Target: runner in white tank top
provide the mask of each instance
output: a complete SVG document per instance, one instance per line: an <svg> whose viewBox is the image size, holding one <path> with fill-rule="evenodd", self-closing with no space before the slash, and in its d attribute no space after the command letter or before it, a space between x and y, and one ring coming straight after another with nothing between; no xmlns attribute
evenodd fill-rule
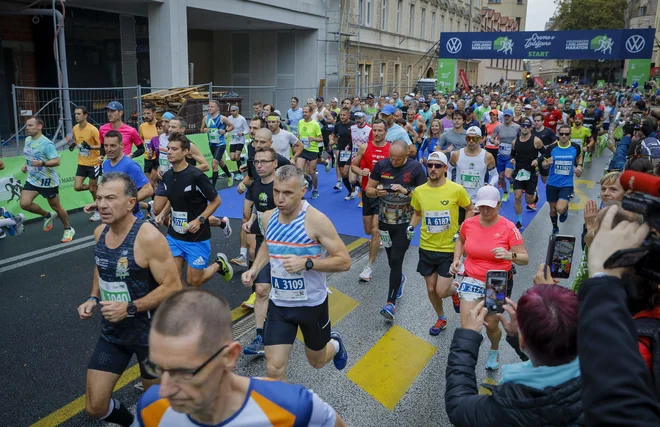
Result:
<svg viewBox="0 0 660 427"><path fill-rule="evenodd" d="M467 191L473 203L476 202L476 192L487 183L491 185L495 185L498 178L495 161L492 155L480 146L482 140L481 131L478 127L472 126L467 130L466 137L467 146L466 147L452 153L449 162L448 177L457 183L462 185ZM453 176L455 167L455 176Z"/></svg>

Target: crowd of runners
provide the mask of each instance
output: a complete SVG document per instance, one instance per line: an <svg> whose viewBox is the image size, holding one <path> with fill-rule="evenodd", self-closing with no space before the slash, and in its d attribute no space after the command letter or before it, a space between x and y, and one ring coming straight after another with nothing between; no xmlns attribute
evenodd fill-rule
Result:
<svg viewBox="0 0 660 427"><path fill-rule="evenodd" d="M189 124L181 117L145 104L142 124L137 130L123 123L124 107L115 100L106 106L108 122L98 129L89 122L87 108L78 106L68 149L79 151L74 190L90 193L95 201L84 208L91 220L101 222L94 232L96 265L89 298L77 308L81 320L101 312L102 329L88 367L86 410L90 417L125 426L264 425L345 425L333 408L304 386L286 384L287 366L298 329L302 331L307 361L318 370L331 362L340 371L347 365L350 346L330 324L327 274L350 270L351 259L331 220L313 204L320 196L319 181L330 175L336 192L345 191L346 208L362 209L364 233L370 237L368 263L356 279L370 283L379 250L385 249L390 272L380 314L386 322L396 322L397 302L405 293L404 259L418 227L421 235L417 271L424 280L433 313L429 313L429 335L439 335L448 325L444 302L447 298L460 317L447 367L447 412L454 425L582 425L585 419L579 382L577 292L592 275L621 276L603 267L603 252L617 244L633 246L649 226L620 208L624 193L618 178L624 169L659 175L660 147L657 137L660 95L640 88L558 85L541 89L505 87L381 96L324 99L290 100L290 108L280 110L257 101L248 115L233 104L225 117L217 101L211 100L200 130L208 135L211 163L185 134ZM574 182L596 156L611 156L601 183L602 213L593 201L585 209L584 254L574 289L547 290L549 267L540 266L533 286L517 304L509 299L517 268L530 263L523 235L523 209L536 212L542 185L549 205L548 235L559 235L574 193ZM43 217L43 231L51 231L55 218L62 222L64 244L76 236L58 194L60 158L54 144L42 133L44 124L40 116L27 119L23 172L28 175L20 197L21 210ZM232 339L230 309L223 298L198 288L218 276L229 282L240 267L241 281L253 291L242 307L254 310L255 328L253 341L245 347ZM483 324L490 342L486 370L498 370L502 333L523 359L518 371L503 370L503 386L478 400L474 372ZM111 394L134 353L138 358L144 390L135 415ZM488 271L505 271L508 317L483 308ZM232 229L216 187L220 179L244 197L241 231ZM275 381L244 377L231 373L240 355L265 356L264 374ZM0 236L19 234L24 228L24 214L0 211ZM210 237L219 228L225 237L240 231L240 246L212 255ZM605 243L606 233L616 234L616 222L629 225L628 243ZM515 218L511 221L499 214L505 203L514 204ZM40 195L48 201L49 212L33 202ZM600 242L597 261L590 260L594 242ZM537 410L527 411L515 404L523 400ZM543 379L529 368L546 367ZM144 167L133 160L144 155ZM541 406L558 408L544 413ZM498 396L514 402L509 407Z"/></svg>

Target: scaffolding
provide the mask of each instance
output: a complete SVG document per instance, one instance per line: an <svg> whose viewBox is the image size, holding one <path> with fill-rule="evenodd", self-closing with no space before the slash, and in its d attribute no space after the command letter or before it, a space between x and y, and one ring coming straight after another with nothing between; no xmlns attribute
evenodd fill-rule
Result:
<svg viewBox="0 0 660 427"><path fill-rule="evenodd" d="M356 0L335 0L331 3L337 7L329 7L326 12L326 50L325 69L327 92L341 98L353 96L359 92L360 86L359 64L360 52L360 42L361 14L353 13L357 8Z"/></svg>

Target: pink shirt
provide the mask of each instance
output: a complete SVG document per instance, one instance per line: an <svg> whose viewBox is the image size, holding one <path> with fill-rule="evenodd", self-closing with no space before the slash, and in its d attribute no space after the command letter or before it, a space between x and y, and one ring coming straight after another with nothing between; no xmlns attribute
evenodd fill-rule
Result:
<svg viewBox="0 0 660 427"><path fill-rule="evenodd" d="M124 123L118 130L122 136L122 141L123 145L122 150L125 155L130 155L132 151L132 146L135 145L137 147L143 144L143 142L139 135L138 131L134 127L129 126ZM103 144L105 135L106 134L113 129L112 124L108 123L101 126L99 130L99 139L101 144Z"/></svg>
<svg viewBox="0 0 660 427"><path fill-rule="evenodd" d="M508 251L513 247L524 243L522 235L512 222L502 216L493 226L484 227L480 224L478 215L465 220L460 229L460 234L465 243L466 258L464 262L465 271L467 276L483 282L486 280L486 275L489 270L502 270L509 271L512 267L512 261L496 259L492 251L495 248L500 247Z"/></svg>

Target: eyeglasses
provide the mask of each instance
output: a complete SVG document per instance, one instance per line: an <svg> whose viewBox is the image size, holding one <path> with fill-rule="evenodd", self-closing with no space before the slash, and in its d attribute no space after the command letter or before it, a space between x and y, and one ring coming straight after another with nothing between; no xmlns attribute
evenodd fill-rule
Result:
<svg viewBox="0 0 660 427"><path fill-rule="evenodd" d="M274 162L276 160L254 160L253 163L255 166L264 165L268 163Z"/></svg>
<svg viewBox="0 0 660 427"><path fill-rule="evenodd" d="M519 126L522 128L531 128L532 125L528 123L524 123Z"/></svg>
<svg viewBox="0 0 660 427"><path fill-rule="evenodd" d="M144 363L145 370L151 375L157 377L161 377L166 371L174 381L189 381L228 347L228 344L223 346L200 366L195 369L176 368L174 369L165 369L155 364L148 359Z"/></svg>
<svg viewBox="0 0 660 427"><path fill-rule="evenodd" d="M570 133L567 133L561 132L560 131L559 136L570 136Z"/></svg>
<svg viewBox="0 0 660 427"><path fill-rule="evenodd" d="M447 165L436 163L428 163L427 166L428 169L441 169L445 167Z"/></svg>

